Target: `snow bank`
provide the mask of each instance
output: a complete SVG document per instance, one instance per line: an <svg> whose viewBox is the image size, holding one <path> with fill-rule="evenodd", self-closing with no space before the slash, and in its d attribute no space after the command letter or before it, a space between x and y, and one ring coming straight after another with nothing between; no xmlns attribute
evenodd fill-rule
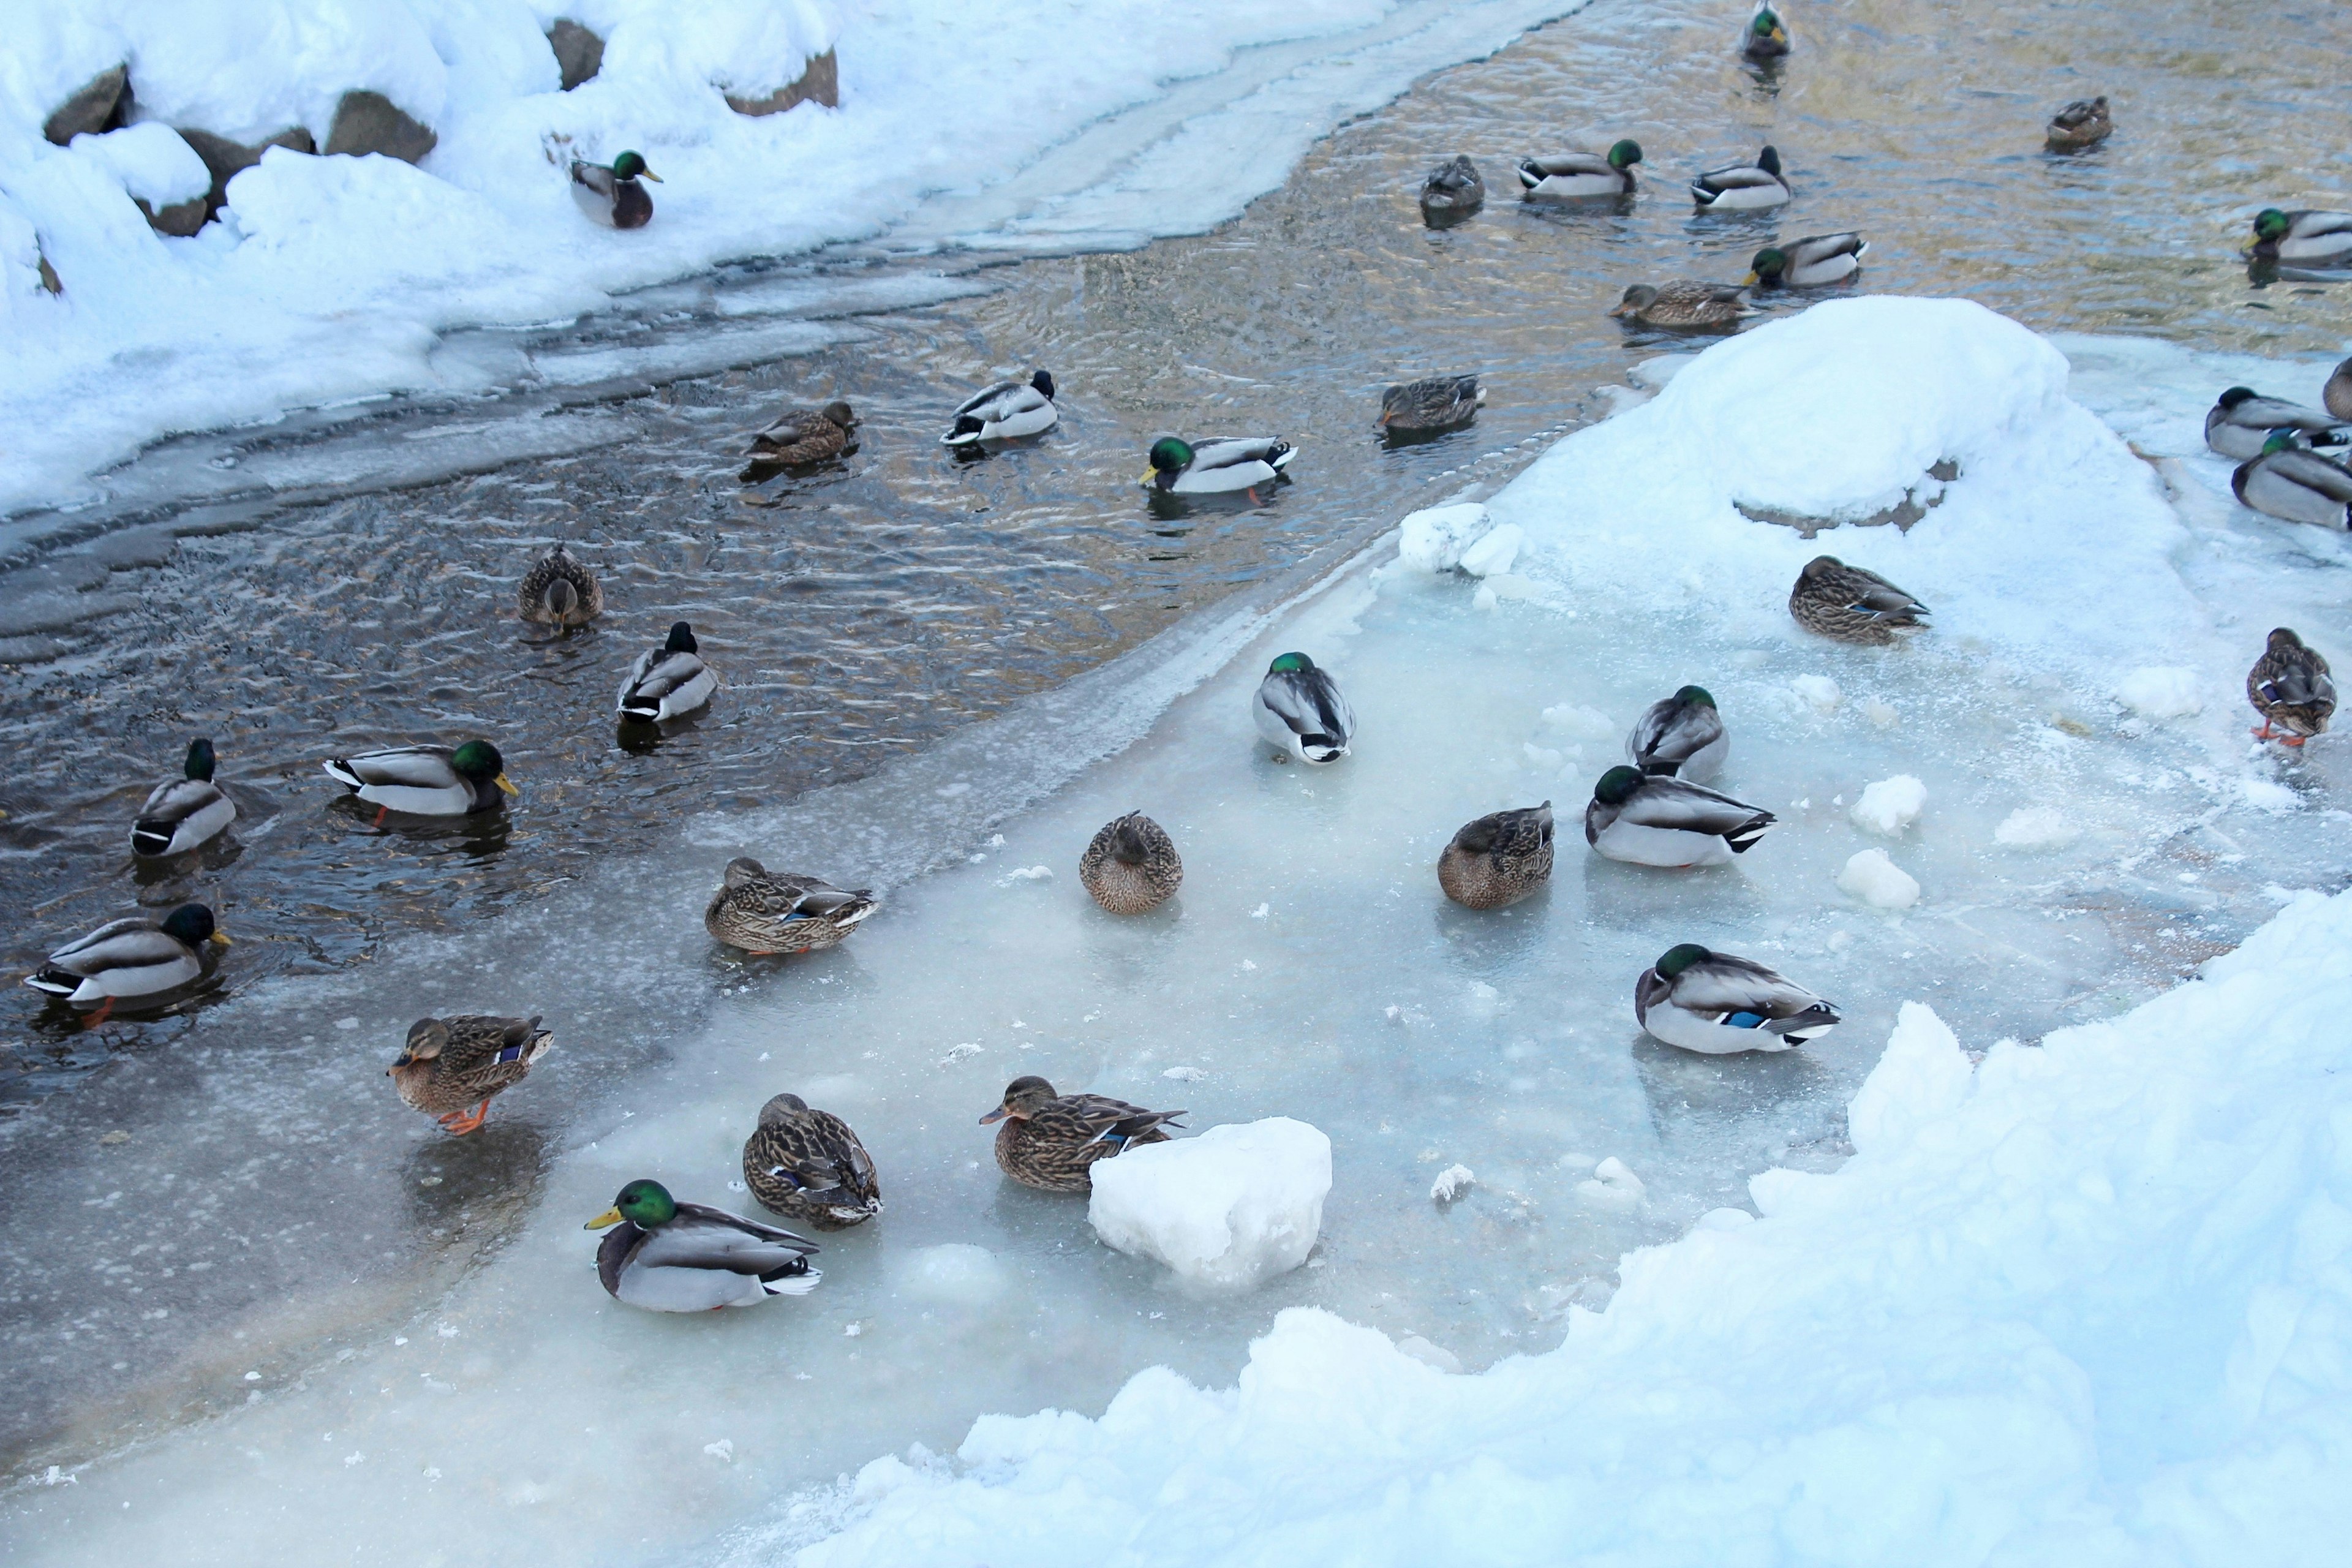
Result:
<svg viewBox="0 0 2352 1568"><path fill-rule="evenodd" d="M1248 1289L1304 1264L1319 1234L1323 1204L1331 1187L1331 1145L1327 1134L1304 1122L1277 1116L1245 1124L1213 1126L1198 1137L1136 1147L1095 1166L1087 1216L1102 1240L1118 1250L1159 1260L1189 1282L1223 1289Z"/></svg>
<svg viewBox="0 0 2352 1568"><path fill-rule="evenodd" d="M1867 784L1849 813L1855 825L1882 837L1899 838L1922 812L1927 791L1920 779L1909 774L1899 774Z"/></svg>
<svg viewBox="0 0 2352 1568"><path fill-rule="evenodd" d="M1856 1154L1834 1175L1770 1171L1752 1184L1762 1218L1629 1255L1605 1312L1575 1311L1561 1347L1474 1375L1448 1377L1369 1329L1307 1308L1282 1312L1232 1389L1202 1390L1161 1368L1134 1377L1097 1421L1059 1413L977 1422L950 1468L877 1459L857 1478L858 1521L796 1556L800 1568L1121 1561L1139 1540L1165 1564L1287 1561L1456 1563L2226 1564L2330 1561L2352 1521L2352 1492L2334 1481L2352 1461L2352 897L2305 894L2203 976L2113 1021L2053 1033L2039 1048L1998 1042L1975 1069L1934 1012L1907 1005L1850 1119Z"/></svg>

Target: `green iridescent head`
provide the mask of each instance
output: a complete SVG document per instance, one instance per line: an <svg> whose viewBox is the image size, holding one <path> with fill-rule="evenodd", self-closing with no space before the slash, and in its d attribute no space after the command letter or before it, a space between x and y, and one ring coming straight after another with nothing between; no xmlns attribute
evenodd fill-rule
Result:
<svg viewBox="0 0 2352 1568"><path fill-rule="evenodd" d="M1657 960L1654 967L1661 976L1670 979L1677 977L1693 964L1702 961L1709 956L1708 950L1697 944L1683 943L1671 948Z"/></svg>
<svg viewBox="0 0 2352 1568"><path fill-rule="evenodd" d="M2284 211L2274 208L2266 208L2257 214L2253 220L2253 231L2257 239L2263 241L2275 241L2286 234L2291 226L2289 218Z"/></svg>
<svg viewBox="0 0 2352 1568"><path fill-rule="evenodd" d="M1629 139L1622 139L1614 143L1608 152L1607 160L1612 166L1621 171L1631 165L1643 161L1643 152L1638 142Z"/></svg>
<svg viewBox="0 0 2352 1568"><path fill-rule="evenodd" d="M583 1228L597 1229L625 1220L646 1229L656 1228L676 1217L678 1208L668 1190L656 1181L638 1178L621 1188L612 1207L586 1224Z"/></svg>
<svg viewBox="0 0 2352 1568"><path fill-rule="evenodd" d="M1630 766L1619 765L1607 771L1597 783L1594 792L1595 799L1606 805L1621 805L1635 793L1643 784L1644 775L1639 771Z"/></svg>
<svg viewBox="0 0 2352 1568"><path fill-rule="evenodd" d="M1176 473L1192 462L1195 454L1188 443L1178 437L1167 437L1157 440L1150 450L1149 460L1152 468L1164 473Z"/></svg>
<svg viewBox="0 0 2352 1568"><path fill-rule="evenodd" d="M1675 694L1675 700L1682 704L1693 706L1702 706L1711 709L1716 707L1715 700L1706 689L1694 685L1686 685Z"/></svg>
<svg viewBox="0 0 2352 1568"><path fill-rule="evenodd" d="M209 782L214 776L215 766L215 750L211 742L205 738L196 738L190 742L184 764L184 777L190 780Z"/></svg>
<svg viewBox="0 0 2352 1568"><path fill-rule="evenodd" d="M1287 652L1275 658L1269 666L1268 674L1302 673L1313 669L1315 666L1309 657L1302 652Z"/></svg>
<svg viewBox="0 0 2352 1568"><path fill-rule="evenodd" d="M650 178L660 184L659 176L651 172L641 154L635 151L623 151L614 161L610 168L616 178L622 180Z"/></svg>

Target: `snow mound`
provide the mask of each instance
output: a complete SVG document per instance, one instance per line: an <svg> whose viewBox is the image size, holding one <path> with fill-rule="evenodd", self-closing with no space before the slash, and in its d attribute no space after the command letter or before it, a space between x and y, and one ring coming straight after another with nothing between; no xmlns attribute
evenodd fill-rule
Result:
<svg viewBox="0 0 2352 1568"><path fill-rule="evenodd" d="M1459 565L1465 573L1482 579L1498 577L1509 573L1525 543L1525 531L1516 524L1503 524L1493 528L1461 552Z"/></svg>
<svg viewBox="0 0 2352 1568"><path fill-rule="evenodd" d="M1580 1198L1590 1204L1607 1208L1633 1208L1641 1203L1646 1192L1645 1184L1618 1158L1612 1156L1603 1159L1596 1165L1593 1176L1580 1183L1577 1189Z"/></svg>
<svg viewBox="0 0 2352 1568"><path fill-rule="evenodd" d="M1906 910L1916 903L1921 892L1920 883L1893 863L1885 849L1870 848L1853 855L1835 878L1838 888L1873 907L1891 910Z"/></svg>
<svg viewBox="0 0 2352 1568"><path fill-rule="evenodd" d="M1882 837L1899 837L1920 816L1926 798L1926 786L1916 776L1899 774L1868 784L1850 810L1850 816L1856 826Z"/></svg>
<svg viewBox="0 0 2352 1568"><path fill-rule="evenodd" d="M1437 574L1459 567L1464 551L1482 538L1492 526L1486 507L1476 503L1458 503L1418 510L1407 515L1400 524L1399 562L1417 570Z"/></svg>
<svg viewBox="0 0 2352 1568"><path fill-rule="evenodd" d="M2202 710L2203 698L2196 671L2180 667L2148 667L2132 670L2115 689L2115 696L2136 712L2151 719L2164 720L2192 715Z"/></svg>
<svg viewBox="0 0 2352 1568"><path fill-rule="evenodd" d="M1475 1174L1465 1165L1454 1163L1441 1172L1433 1183L1429 1194L1432 1201L1442 1206L1450 1205L1469 1192L1475 1184Z"/></svg>
<svg viewBox="0 0 2352 1568"><path fill-rule="evenodd" d="M1278 1116L1250 1123L1214 1126L1195 1138L1139 1146L1095 1165L1088 1216L1099 1237L1117 1250L1158 1260L1190 1282L1223 1289L1248 1289L1304 1264L1319 1233L1323 1203L1331 1186L1330 1142L1319 1129Z"/></svg>
<svg viewBox="0 0 2352 1568"><path fill-rule="evenodd" d="M1843 701L1843 692L1837 682L1830 677L1816 675L1803 675L1790 679L1790 687L1796 696L1817 713L1825 714L1834 710Z"/></svg>
<svg viewBox="0 0 2352 1568"><path fill-rule="evenodd" d="M2305 895L2202 976L2114 1020L2053 1032L2038 1048L1998 1041L1975 1068L1932 1010L1908 1005L1850 1117L1856 1154L1833 1174L1769 1172L1762 1220L1705 1224L1675 1243L1630 1253L1604 1312L1572 1311L1562 1345L1473 1375L1445 1376L1379 1332L1308 1308L1281 1312L1231 1389L1202 1390L1164 1368L1136 1375L1096 1421L1062 1412L979 1420L950 1466L877 1459L856 1479L862 1518L797 1556L800 1568L1114 1560L1140 1540L1170 1568L1262 1559L1242 1539L1308 1562L1561 1561L1560 1542L1587 1543L1589 1560L1632 1563L2282 1563L2333 1561L2349 1521L2343 1488L2326 1483L2352 1454L2352 1236L2344 1204L2352 1084L2352 895Z"/></svg>
<svg viewBox="0 0 2352 1568"><path fill-rule="evenodd" d="M2046 806L2029 806L2013 809L1995 828L1994 837L1998 844L2014 848L2028 849L2062 848L2076 841L2081 832L2060 810Z"/></svg>

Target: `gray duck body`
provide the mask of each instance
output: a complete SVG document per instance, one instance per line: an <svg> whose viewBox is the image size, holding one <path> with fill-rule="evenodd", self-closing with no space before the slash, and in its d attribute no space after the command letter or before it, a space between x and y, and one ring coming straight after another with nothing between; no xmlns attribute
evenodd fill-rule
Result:
<svg viewBox="0 0 2352 1568"><path fill-rule="evenodd" d="M1727 754L1727 734L1711 695L1702 688L1688 685L1647 709L1629 733L1626 744L1628 759L1644 773L1671 775L1700 783L1718 773Z"/></svg>
<svg viewBox="0 0 2352 1568"><path fill-rule="evenodd" d="M615 1300L642 1310L683 1312L755 1305L772 1296L807 1294L823 1277L807 1260L817 1246L791 1232L705 1205L679 1202L673 1219L647 1228L625 1219L605 1233L597 1251L599 1280Z"/></svg>
<svg viewBox="0 0 2352 1568"><path fill-rule="evenodd" d="M1157 907L1178 890L1182 881L1182 864L1171 837L1156 822L1137 810L1106 824L1091 840L1079 863L1079 881L1101 909L1115 915L1140 914Z"/></svg>
<svg viewBox="0 0 2352 1568"><path fill-rule="evenodd" d="M2232 474L2231 488L2238 500L2251 509L2279 519L2341 531L2352 528L2352 470L2306 449L2288 448L2266 453L2241 465Z"/></svg>
<svg viewBox="0 0 2352 1568"><path fill-rule="evenodd" d="M237 816L235 805L214 781L215 760L210 741L199 738L190 742L182 778L166 782L151 792L133 824L131 843L135 855L155 859L192 852L227 828Z"/></svg>
<svg viewBox="0 0 2352 1568"><path fill-rule="evenodd" d="M1424 179L1418 195L1424 216L1444 219L1466 216L1482 207L1486 195L1482 174L1468 155L1458 155L1431 172Z"/></svg>
<svg viewBox="0 0 2352 1568"><path fill-rule="evenodd" d="M2204 427L2206 444L2214 452L2243 461L2261 457L2271 434L2281 429L2293 430L2314 445L2343 445L2346 439L2344 422L2326 411L2258 395L2249 388L2236 385L2224 391L2206 416Z"/></svg>
<svg viewBox="0 0 2352 1568"><path fill-rule="evenodd" d="M1535 807L1501 811L1473 820L1459 830L1442 853L1437 868L1441 889L1451 900L1475 910L1501 909L1532 895L1549 881L1554 867L1554 820L1550 801Z"/></svg>
<svg viewBox="0 0 2352 1568"><path fill-rule="evenodd" d="M1808 563L1792 589L1789 605L1793 618L1805 629L1836 640L1864 646L1886 646L1896 640L1897 633L1917 628L1930 610L1913 596L1877 574L1825 555Z"/></svg>

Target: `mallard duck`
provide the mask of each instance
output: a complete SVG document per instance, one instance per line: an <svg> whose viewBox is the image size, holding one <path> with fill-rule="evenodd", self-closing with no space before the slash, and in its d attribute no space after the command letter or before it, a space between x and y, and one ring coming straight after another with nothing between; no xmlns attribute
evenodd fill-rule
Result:
<svg viewBox="0 0 2352 1568"><path fill-rule="evenodd" d="M2251 509L2284 520L2339 530L2352 528L2352 470L2296 445L2295 432L2284 429L2270 434L2260 455L2234 469L2231 484L2237 500Z"/></svg>
<svg viewBox="0 0 2352 1568"><path fill-rule="evenodd" d="M950 430L940 438L942 446L976 447L983 442L1010 440L1035 435L1054 426L1058 419L1055 383L1049 373L1040 368L1027 382L1007 381L997 383L971 396L954 411Z"/></svg>
<svg viewBox="0 0 2352 1568"><path fill-rule="evenodd" d="M1182 864L1171 839L1160 826L1137 810L1106 824L1091 840L1079 863L1080 882L1101 909L1113 915L1138 915L1157 907L1178 890L1182 879Z"/></svg>
<svg viewBox="0 0 2352 1568"><path fill-rule="evenodd" d="M2204 427L2207 447L2219 454L2242 460L2261 456L2273 431L2291 430L2315 445L2343 445L2347 437L2341 422L2327 412L2259 395L2243 385L2226 388L2206 416Z"/></svg>
<svg viewBox="0 0 2352 1568"><path fill-rule="evenodd" d="M1690 185L1696 206L1706 211L1756 210L1785 204L1792 195L1783 175L1781 161L1775 146L1766 144L1754 163L1731 165L1700 174Z"/></svg>
<svg viewBox="0 0 2352 1568"><path fill-rule="evenodd" d="M1718 773L1727 754L1728 736L1711 694L1702 687L1687 685L1648 707L1629 733L1625 750L1633 764L1646 773L1672 776L1699 783Z"/></svg>
<svg viewBox="0 0 2352 1568"><path fill-rule="evenodd" d="M602 613L604 595L593 573L571 554L566 545L559 542L524 574L518 587L519 615L526 621L569 629L583 626Z"/></svg>
<svg viewBox="0 0 2352 1568"><path fill-rule="evenodd" d="M2336 366L2325 384L2323 395L2323 404L2330 416L2352 425L2352 358L2347 358Z"/></svg>
<svg viewBox="0 0 2352 1568"><path fill-rule="evenodd" d="M821 951L840 943L878 906L868 889L844 890L811 875L791 872L771 873L755 858L741 857L729 861L723 871L722 884L709 902L704 916L707 931L719 942L759 956Z"/></svg>
<svg viewBox="0 0 2352 1568"><path fill-rule="evenodd" d="M1619 305L1609 311L1610 316L1655 329L1700 332L1733 331L1743 319L1753 313L1747 305L1745 288L1676 279L1661 285L1639 284L1627 287Z"/></svg>
<svg viewBox="0 0 2352 1568"><path fill-rule="evenodd" d="M1667 775L1645 774L1631 766L1608 769L1598 782L1584 819L1588 843L1603 857L1630 863L1671 868L1719 865L1748 849L1777 821L1772 814L1700 785Z"/></svg>
<svg viewBox="0 0 2352 1568"><path fill-rule="evenodd" d="M835 400L816 410L787 408L752 437L748 456L753 467L792 468L811 465L836 456L845 448L856 419L848 402Z"/></svg>
<svg viewBox="0 0 2352 1568"><path fill-rule="evenodd" d="M2307 738L2326 731L2337 701L2327 661L2289 628L2280 627L2269 633L2266 648L2249 671L2246 687L2249 701L2265 721L2255 733L2257 739L2279 739L2289 746L2301 746ZM2285 734L2273 736L2273 730L2284 730Z"/></svg>
<svg viewBox="0 0 2352 1568"><path fill-rule="evenodd" d="M1554 819L1549 800L1536 807L1501 811L1476 818L1460 828L1441 855L1436 871L1442 889L1449 900L1475 910L1501 909L1530 896L1549 880L1554 862Z"/></svg>
<svg viewBox="0 0 2352 1568"><path fill-rule="evenodd" d="M1742 33L1741 52L1744 58L1758 61L1777 60L1789 55L1792 47L1790 34L1769 0L1759 0L1752 16Z"/></svg>
<svg viewBox="0 0 2352 1568"><path fill-rule="evenodd" d="M600 1243L597 1255L598 1276L609 1294L625 1304L655 1311L687 1312L756 1305L771 1297L805 1295L815 1288L823 1275L808 1262L817 1245L793 1233L701 1205L677 1202L659 1182L639 1178L622 1188L612 1207L583 1226L593 1231L616 1226Z"/></svg>
<svg viewBox="0 0 2352 1568"><path fill-rule="evenodd" d="M765 1209L824 1228L839 1229L860 1224L882 1213L883 1202L874 1163L857 1136L839 1117L809 1107L798 1095L782 1092L767 1100L742 1151L742 1171L747 1188Z"/></svg>
<svg viewBox="0 0 2352 1568"><path fill-rule="evenodd" d="M2252 219L2254 240L2244 255L2252 261L2331 268L2352 263L2352 213L2304 209L2288 211L2266 207Z"/></svg>
<svg viewBox="0 0 2352 1568"><path fill-rule="evenodd" d="M1917 630L1929 607L1873 572L1847 565L1833 556L1822 555L1805 565L1791 590L1790 610L1800 626L1836 641L1882 647L1895 641L1898 633Z"/></svg>
<svg viewBox="0 0 2352 1568"><path fill-rule="evenodd" d="M1766 289L1825 287L1843 281L1857 273L1868 243L1856 232L1803 237L1761 249L1754 256L1747 283Z"/></svg>
<svg viewBox="0 0 2352 1568"><path fill-rule="evenodd" d="M203 903L189 903L173 910L160 921L142 915L111 921L51 953L45 963L24 982L29 986L75 1004L101 1003L101 1018L117 1000L142 997L174 991L200 978L203 970L202 951L208 945L228 946L229 937L215 928L213 912Z"/></svg>
<svg viewBox="0 0 2352 1568"><path fill-rule="evenodd" d="M1759 963L1685 942L1671 948L1637 979L1633 1005L1641 1026L1657 1040L1689 1050L1713 1056L1748 1050L1779 1051L1812 1041L1842 1021L1837 1007Z"/></svg>
<svg viewBox="0 0 2352 1568"><path fill-rule="evenodd" d="M136 856L153 858L173 857L194 849L224 831L237 816L234 803L213 782L216 761L212 742L204 737L190 742L184 765L184 777L159 784L151 792L131 829L131 847Z"/></svg>
<svg viewBox="0 0 2352 1568"><path fill-rule="evenodd" d="M1389 387L1383 392L1379 425L1393 435L1447 430L1471 421L1486 400L1486 393L1475 374L1431 377Z"/></svg>
<svg viewBox="0 0 2352 1568"><path fill-rule="evenodd" d="M1205 438L1196 445L1170 436L1155 442L1149 453L1150 466L1140 482L1161 492L1182 495L1252 491L1259 485L1271 483L1296 458L1296 448L1280 437Z"/></svg>
<svg viewBox="0 0 2352 1568"><path fill-rule="evenodd" d="M1433 170L1425 177L1418 196L1425 219L1434 222L1461 219L1482 208L1486 191L1478 169L1467 155L1458 155Z"/></svg>
<svg viewBox="0 0 2352 1568"><path fill-rule="evenodd" d="M673 624L665 645L640 655L619 690L616 708L622 719L646 723L666 721L697 710L709 701L716 688L716 676L699 658L698 643L687 621Z"/></svg>
<svg viewBox="0 0 2352 1568"><path fill-rule="evenodd" d="M2053 152L2078 151L2103 142L2113 131L2107 99L2103 95L2093 99L2073 100L2061 107L2049 121L2046 132L2046 149Z"/></svg>
<svg viewBox="0 0 2352 1568"><path fill-rule="evenodd" d="M575 158L570 162L570 187L577 206L593 222L620 230L645 227L653 216L653 201L641 181L662 183L635 151L624 151L607 166Z"/></svg>
<svg viewBox="0 0 2352 1568"><path fill-rule="evenodd" d="M1349 754L1353 727L1353 711L1331 674L1301 652L1287 652L1275 658L1251 701L1253 719L1259 731L1280 755L1310 763L1327 763Z"/></svg>
<svg viewBox="0 0 2352 1568"><path fill-rule="evenodd" d="M982 1125L1003 1122L994 1141L994 1155L1002 1172L1023 1184L1045 1192L1083 1194L1091 1191L1091 1165L1097 1161L1114 1157L1131 1146L1169 1141L1165 1129L1188 1111L1157 1112L1108 1097L1089 1094L1058 1096L1045 1079L1026 1075L1009 1083L1000 1106L979 1119Z"/></svg>
<svg viewBox="0 0 2352 1568"><path fill-rule="evenodd" d="M483 1125L492 1098L520 1081L551 1047L552 1032L540 1028L541 1016L456 1016L446 1018L422 1017L411 1026L400 1056L386 1070L405 1104L436 1117L452 1135L467 1135Z"/></svg>
<svg viewBox="0 0 2352 1568"><path fill-rule="evenodd" d="M454 816L488 811L501 805L501 795L520 794L507 775L499 749L488 741L473 740L453 748L436 746L401 747L325 762L324 771L362 800L382 807L377 820L389 812L431 816Z"/></svg>
<svg viewBox="0 0 2352 1568"><path fill-rule="evenodd" d="M1643 160L1642 147L1632 139L1621 139L1603 154L1578 153L1522 160L1517 170L1523 190L1523 200L1543 202L1612 198L1633 195L1638 187L1631 167Z"/></svg>

